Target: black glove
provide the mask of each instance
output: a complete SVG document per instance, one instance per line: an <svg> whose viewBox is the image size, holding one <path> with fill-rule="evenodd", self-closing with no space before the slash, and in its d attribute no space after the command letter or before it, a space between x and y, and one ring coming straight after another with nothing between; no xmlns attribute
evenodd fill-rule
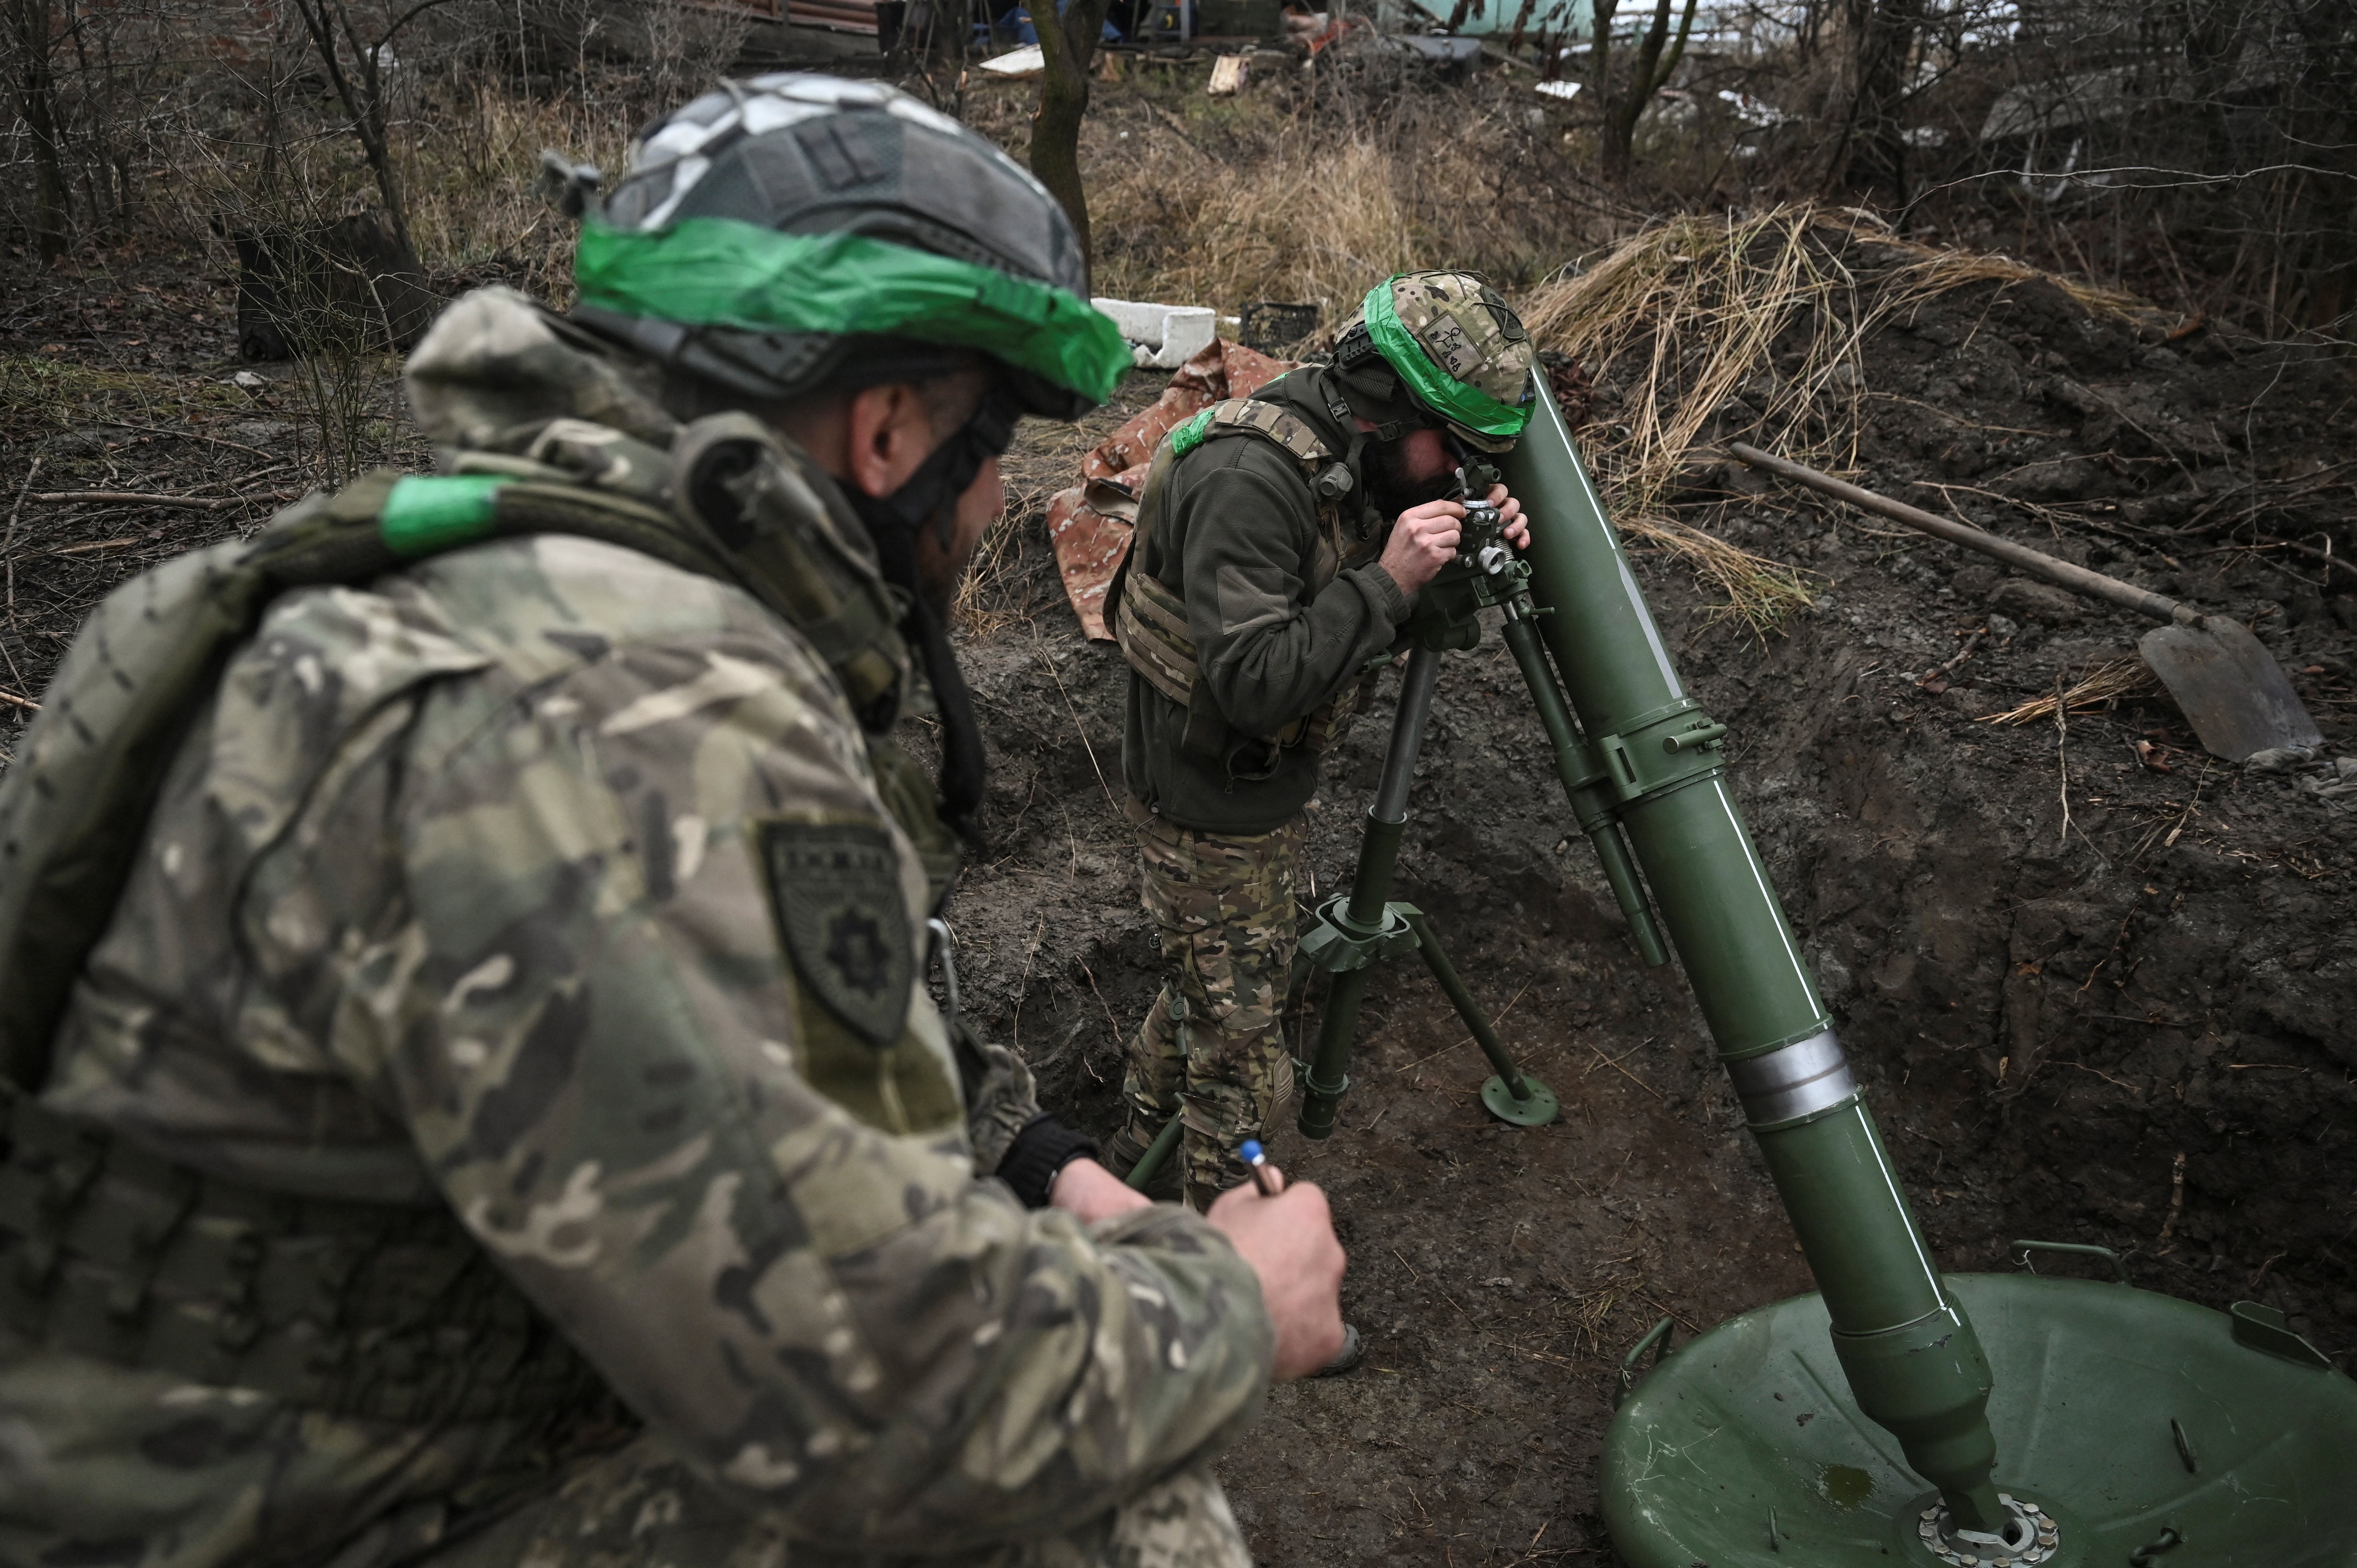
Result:
<svg viewBox="0 0 2357 1568"><path fill-rule="evenodd" d="M1095 1140L1068 1128L1051 1115L1041 1113L1024 1125L997 1167L996 1174L1029 1209L1047 1207L1054 1180L1064 1165L1077 1158L1094 1158L1100 1151Z"/></svg>

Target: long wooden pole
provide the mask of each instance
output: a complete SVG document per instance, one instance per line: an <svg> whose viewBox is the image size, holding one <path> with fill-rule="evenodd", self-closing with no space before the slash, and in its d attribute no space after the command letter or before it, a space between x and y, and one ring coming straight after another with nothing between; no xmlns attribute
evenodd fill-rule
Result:
<svg viewBox="0 0 2357 1568"><path fill-rule="evenodd" d="M2174 599L2029 548L1950 518L1940 516L1838 479L1827 474L1738 442L1729 444L1727 450L1744 463L1950 542L1959 543L2078 593L2114 603L2158 620L2199 628L2206 623L2201 613Z"/></svg>

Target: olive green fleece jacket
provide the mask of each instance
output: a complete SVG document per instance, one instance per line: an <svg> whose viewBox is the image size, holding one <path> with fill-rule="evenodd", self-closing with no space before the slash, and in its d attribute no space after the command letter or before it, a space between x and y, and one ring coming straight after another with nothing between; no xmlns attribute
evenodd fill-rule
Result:
<svg viewBox="0 0 2357 1568"><path fill-rule="evenodd" d="M1317 788L1319 757L1300 747L1278 749L1253 737L1273 735L1339 694L1370 660L1393 646L1412 603L1376 560L1390 522L1365 506L1363 483L1352 490L1341 553L1323 535L1305 470L1294 456L1262 435L1217 426L1165 479L1160 516L1135 548L1126 571L1149 574L1185 600L1199 669L1231 730L1220 757L1183 748L1187 710L1133 672L1128 694L1123 764L1126 788L1157 813L1183 827L1239 835L1274 831L1299 812ZM1337 456L1346 452L1351 435L1329 413L1328 399L1340 394L1330 371L1312 366L1292 371L1253 394L1302 418Z"/></svg>

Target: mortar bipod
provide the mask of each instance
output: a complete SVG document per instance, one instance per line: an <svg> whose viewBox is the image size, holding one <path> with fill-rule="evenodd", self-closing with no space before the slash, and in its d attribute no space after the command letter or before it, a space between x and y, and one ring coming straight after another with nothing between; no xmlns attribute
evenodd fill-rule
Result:
<svg viewBox="0 0 2357 1568"><path fill-rule="evenodd" d="M1431 705L1442 650L1421 640L1410 652L1380 782L1368 813L1351 887L1323 901L1299 947L1302 961L1334 976L1323 1010L1316 1053L1301 1077L1303 1101L1297 1126L1306 1136L1320 1140L1332 1133L1340 1100L1349 1088L1348 1069L1357 1019L1373 964L1411 950L1421 953L1437 983L1496 1071L1481 1090L1483 1104L1502 1120L1519 1125L1546 1125L1559 1114L1557 1099L1544 1084L1519 1069L1448 960L1424 914L1412 905L1390 900L1414 771Z"/></svg>

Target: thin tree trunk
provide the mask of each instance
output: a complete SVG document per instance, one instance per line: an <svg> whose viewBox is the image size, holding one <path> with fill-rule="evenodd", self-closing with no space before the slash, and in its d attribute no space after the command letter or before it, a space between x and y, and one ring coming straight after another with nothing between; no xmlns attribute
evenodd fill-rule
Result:
<svg viewBox="0 0 2357 1568"><path fill-rule="evenodd" d="M57 260L66 252L70 226L70 195L64 172L53 75L49 0L10 0L8 19L18 59L20 110L29 133L35 169L35 238L38 255L45 262Z"/></svg>
<svg viewBox="0 0 2357 1568"><path fill-rule="evenodd" d="M339 0L296 0L296 7L363 149L403 255L414 257L404 202L390 156L383 115L381 76L375 53L363 43ZM343 67L339 41L348 41L363 75L357 83Z"/></svg>
<svg viewBox="0 0 2357 1568"><path fill-rule="evenodd" d="M1031 0L1034 27L1041 44L1044 67L1032 127L1029 159L1032 171L1064 208L1075 230L1084 259L1093 259L1084 186L1078 161L1078 144L1090 97L1090 67L1103 27L1108 0L1071 0L1060 16L1053 12L1054 0Z"/></svg>
<svg viewBox="0 0 2357 1568"><path fill-rule="evenodd" d="M1537 0L1522 0L1512 24L1504 52L1512 59L1519 59L1519 50L1524 40L1525 29L1534 11Z"/></svg>
<svg viewBox="0 0 2357 1568"><path fill-rule="evenodd" d="M1681 60L1689 38L1697 0L1685 0L1674 45L1670 43L1670 12L1674 0L1656 0L1653 18L1639 45L1624 94L1609 93L1609 77L1603 62L1609 16L1607 7L1598 5L1596 38L1597 78L1607 86L1602 90L1602 173L1614 182L1625 182L1633 168L1633 134L1659 90L1669 81Z"/></svg>
<svg viewBox="0 0 2357 1568"><path fill-rule="evenodd" d="M1875 199L1895 209L1904 208L1909 199L1906 149L1900 116L1906 94L1908 72L1921 23L1921 0L1846 0L1843 9L1845 67L1840 78L1840 96L1828 117L1832 127L1822 185L1826 195Z"/></svg>

